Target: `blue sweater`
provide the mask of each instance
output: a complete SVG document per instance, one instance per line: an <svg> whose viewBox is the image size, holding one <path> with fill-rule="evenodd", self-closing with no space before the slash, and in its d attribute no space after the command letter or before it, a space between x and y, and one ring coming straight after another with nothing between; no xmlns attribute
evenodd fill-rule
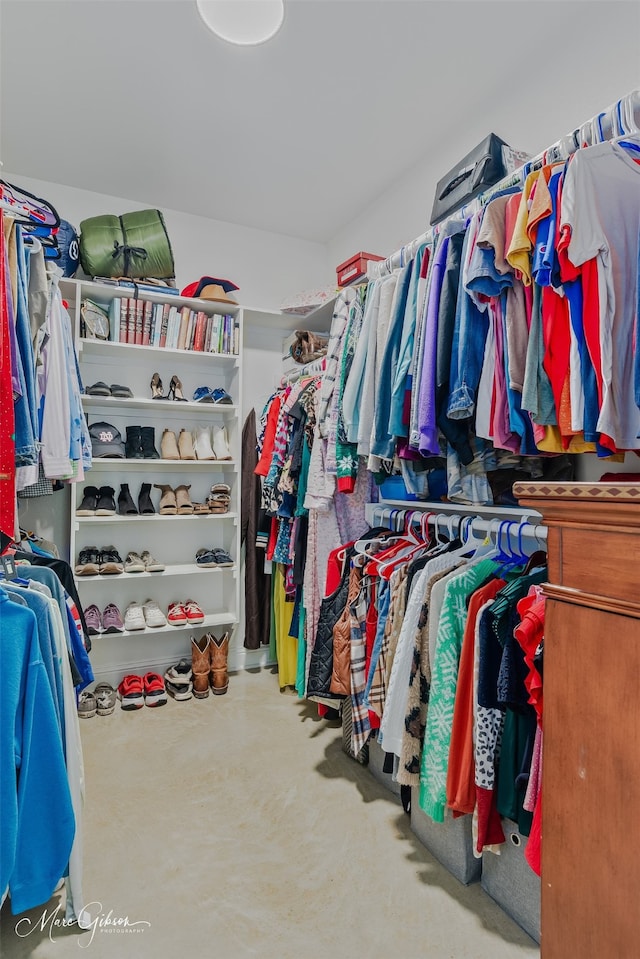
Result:
<svg viewBox="0 0 640 959"><path fill-rule="evenodd" d="M67 867L75 833L75 823L58 722L50 683L39 647L36 618L32 611L10 601L5 591L0 586L0 673L1 678L0 716L0 895L9 887L12 912L16 914L48 902Z"/></svg>

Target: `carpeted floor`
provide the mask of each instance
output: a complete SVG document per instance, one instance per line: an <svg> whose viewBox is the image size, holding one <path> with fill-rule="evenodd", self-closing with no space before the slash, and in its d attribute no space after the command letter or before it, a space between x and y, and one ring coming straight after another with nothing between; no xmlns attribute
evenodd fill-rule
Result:
<svg viewBox="0 0 640 959"><path fill-rule="evenodd" d="M0 928L3 959L69 959L85 946L91 959L202 957L221 959L513 959L538 957L538 948L478 886L463 887L440 866L413 835L399 802L364 769L341 752L341 730L317 719L314 707L278 690L276 677L269 671L232 675L228 695L129 713L117 709L113 716L82 721L86 779L84 893L95 927L83 933L54 924L54 913L60 897L25 915L19 929L5 902ZM112 925L127 917L131 926Z"/></svg>

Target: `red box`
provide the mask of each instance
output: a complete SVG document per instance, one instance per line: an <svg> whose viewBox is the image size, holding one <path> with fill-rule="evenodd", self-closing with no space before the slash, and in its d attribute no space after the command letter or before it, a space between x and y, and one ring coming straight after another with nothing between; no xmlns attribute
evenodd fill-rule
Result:
<svg viewBox="0 0 640 959"><path fill-rule="evenodd" d="M349 259L336 267L337 277L337 283L339 287L345 287L360 279L366 275L367 265L367 261L382 261L384 257L364 252L360 252L350 257Z"/></svg>

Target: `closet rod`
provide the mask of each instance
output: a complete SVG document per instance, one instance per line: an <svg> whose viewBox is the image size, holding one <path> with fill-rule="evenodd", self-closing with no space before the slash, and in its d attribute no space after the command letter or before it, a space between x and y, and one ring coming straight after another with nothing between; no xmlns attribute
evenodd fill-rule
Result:
<svg viewBox="0 0 640 959"><path fill-rule="evenodd" d="M536 540L540 544L547 539L547 527L537 521L530 514L508 519L497 517L483 519L474 512L471 506L453 513L440 511L434 503L428 522L434 526L442 519L445 530L454 519L458 521L454 531L458 532L464 519L468 518L472 520L471 529L477 533L484 533L490 536L506 536L512 538L523 537ZM366 519L371 527L386 526L394 528L391 523L400 519L404 522L413 513L411 521L419 522L426 509L396 509L378 504L366 504ZM463 512L466 508L470 512Z"/></svg>
<svg viewBox="0 0 640 959"><path fill-rule="evenodd" d="M445 220L429 229L382 261L370 261L367 265L367 280L376 279L411 261L422 244L433 242L436 235L454 218L465 218L484 206L497 193L511 186L522 186L528 173L546 162L566 159L579 148L634 132L640 130L640 90L633 90L577 128L571 133L564 136L484 192L448 216Z"/></svg>

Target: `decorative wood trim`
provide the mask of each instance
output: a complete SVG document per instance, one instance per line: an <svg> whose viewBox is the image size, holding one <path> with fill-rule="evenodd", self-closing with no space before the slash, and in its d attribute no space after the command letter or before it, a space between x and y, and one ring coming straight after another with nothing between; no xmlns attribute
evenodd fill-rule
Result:
<svg viewBox="0 0 640 959"><path fill-rule="evenodd" d="M552 484L538 483L519 483L514 485L514 492L522 506L535 509L543 513L543 521L546 525L567 528L588 528L609 533L614 531L627 532L632 528L640 529L640 484L630 483L611 484L577 483Z"/></svg>
<svg viewBox="0 0 640 959"><path fill-rule="evenodd" d="M541 497L545 499L582 500L590 501L599 500L608 500L614 502L631 502L640 503L640 484L632 483L588 483L584 482L568 483L520 483L514 484L513 491L516 498Z"/></svg>
<svg viewBox="0 0 640 959"><path fill-rule="evenodd" d="M600 610L604 612L640 619L640 603L633 603L609 597L589 593L573 588L554 585L546 582L543 586L544 595L551 600Z"/></svg>

